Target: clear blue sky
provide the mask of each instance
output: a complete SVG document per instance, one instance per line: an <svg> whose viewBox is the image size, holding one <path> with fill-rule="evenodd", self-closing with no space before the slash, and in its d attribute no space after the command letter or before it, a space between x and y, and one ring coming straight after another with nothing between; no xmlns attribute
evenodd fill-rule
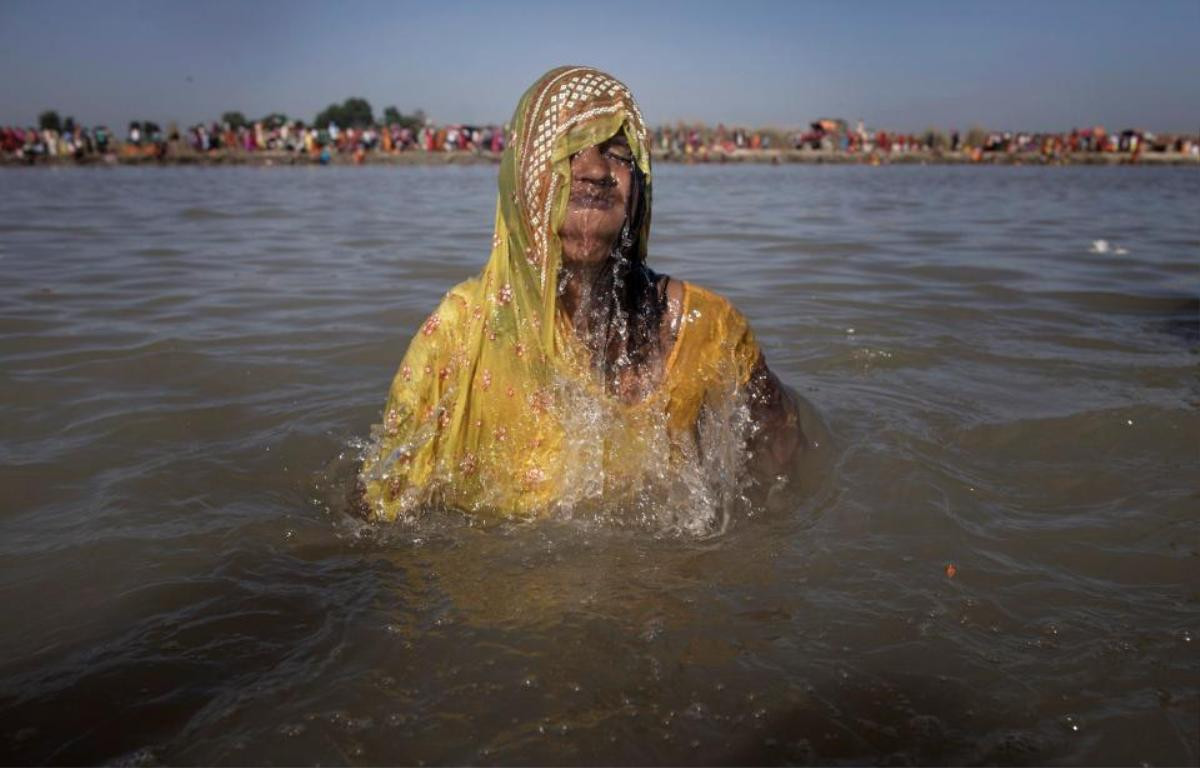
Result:
<svg viewBox="0 0 1200 768"><path fill-rule="evenodd" d="M546 69L564 63L585 63L607 70L629 84L651 123L684 119L789 126L832 115L898 130L984 126L1055 130L1100 123L1110 128L1139 127L1162 131L1200 132L1200 0L1146 2L1095 0L1008 0L784 2L652 2L436 2L399 3L250 0L160 0L95 2L0 0L0 124L31 124L42 109L54 108L83 122L122 126L134 118L189 124L235 108L254 118L277 110L308 121L327 104L355 94L369 99L378 114L390 104L405 112L420 108L441 121L504 122L524 88Z"/></svg>

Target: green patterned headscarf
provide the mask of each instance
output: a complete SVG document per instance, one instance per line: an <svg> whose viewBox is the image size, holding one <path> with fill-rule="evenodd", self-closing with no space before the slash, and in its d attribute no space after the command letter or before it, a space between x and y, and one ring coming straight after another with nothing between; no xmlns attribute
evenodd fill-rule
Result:
<svg viewBox="0 0 1200 768"><path fill-rule="evenodd" d="M362 478L371 512L379 519L395 519L432 500L478 511L495 509L505 514L527 514L546 509L558 492L563 431L559 417L561 380L586 379L579 340L557 310L557 284L562 254L558 234L571 190L571 156L623 131L643 178L646 210L637 239L643 261L649 232L650 158L645 122L627 87L609 75L589 67L559 67L543 75L519 100L500 167L498 199L491 255L480 276L455 287L417 333L394 380L376 444L364 463Z"/></svg>

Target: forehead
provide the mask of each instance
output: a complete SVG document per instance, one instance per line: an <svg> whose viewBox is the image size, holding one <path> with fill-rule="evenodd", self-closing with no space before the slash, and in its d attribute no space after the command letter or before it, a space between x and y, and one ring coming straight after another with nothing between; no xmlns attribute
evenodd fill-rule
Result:
<svg viewBox="0 0 1200 768"><path fill-rule="evenodd" d="M535 176L546 171L554 146L565 134L605 115L622 114L641 144L646 144L646 131L643 118L627 87L621 82L602 72L588 67L567 67L551 71L530 89L523 100L522 133L515 141L519 166L527 186Z"/></svg>

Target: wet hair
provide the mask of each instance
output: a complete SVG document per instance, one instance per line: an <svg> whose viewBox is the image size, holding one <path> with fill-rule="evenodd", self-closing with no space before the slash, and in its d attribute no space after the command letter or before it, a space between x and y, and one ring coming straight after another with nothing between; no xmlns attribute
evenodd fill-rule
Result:
<svg viewBox="0 0 1200 768"><path fill-rule="evenodd" d="M597 326L604 329L602 355L599 361L608 383L613 384L613 375L621 368L643 366L657 348L660 336L660 326L667 309L666 280L649 268L644 261L645 247L641 241L644 225L650 209L644 174L635 162L632 168L631 186L624 225L612 248L609 268L601 271L592 289L595 296L611 295L613 300L602 302Z"/></svg>

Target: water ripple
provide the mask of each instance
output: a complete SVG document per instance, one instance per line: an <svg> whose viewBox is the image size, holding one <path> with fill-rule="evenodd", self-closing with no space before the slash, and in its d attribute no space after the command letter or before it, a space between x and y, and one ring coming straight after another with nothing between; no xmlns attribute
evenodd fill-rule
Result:
<svg viewBox="0 0 1200 768"><path fill-rule="evenodd" d="M0 640L0 716L10 762L392 763L1195 762L1197 597L1196 440L1200 423L1197 178L1185 169L699 167L656 171L653 266L723 292L749 316L772 367L825 415L838 451L833 469L794 497L735 521L725 535L697 542L579 520L488 526L436 511L409 527L368 526L352 515L355 457L410 335L448 287L476 271L488 253L495 192L495 168L120 168L67 171L6 170L0 298L0 478L9 502L0 515L0 603L16 620Z"/></svg>

